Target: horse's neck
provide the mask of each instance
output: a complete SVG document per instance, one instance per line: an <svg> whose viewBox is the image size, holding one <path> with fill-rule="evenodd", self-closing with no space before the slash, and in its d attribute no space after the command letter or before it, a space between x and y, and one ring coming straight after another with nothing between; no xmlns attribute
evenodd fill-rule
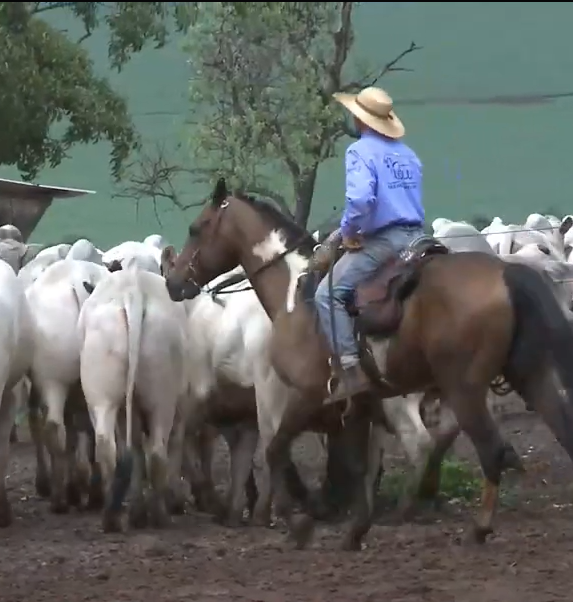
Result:
<svg viewBox="0 0 573 602"><path fill-rule="evenodd" d="M309 258L296 251L286 253L287 249L284 238L279 231L273 230L262 242L255 245L252 249L249 258L253 261L246 261L243 266L260 301L270 318L274 320L277 314L282 311L292 312L296 304L296 300L298 281L308 266ZM250 263L258 267L250 270ZM275 259L285 253L283 257Z"/></svg>

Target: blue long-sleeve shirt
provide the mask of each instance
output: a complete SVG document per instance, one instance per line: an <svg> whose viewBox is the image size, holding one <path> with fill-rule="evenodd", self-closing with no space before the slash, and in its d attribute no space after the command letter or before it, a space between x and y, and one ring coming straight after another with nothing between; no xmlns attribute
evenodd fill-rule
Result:
<svg viewBox="0 0 573 602"><path fill-rule="evenodd" d="M341 229L344 236L351 237L361 234L366 235L389 225L400 224L423 225L425 214L421 201L422 193L422 164L416 154L403 141L390 139L369 130L362 134L361 138L349 146L346 152L346 197L345 208L341 222Z"/></svg>

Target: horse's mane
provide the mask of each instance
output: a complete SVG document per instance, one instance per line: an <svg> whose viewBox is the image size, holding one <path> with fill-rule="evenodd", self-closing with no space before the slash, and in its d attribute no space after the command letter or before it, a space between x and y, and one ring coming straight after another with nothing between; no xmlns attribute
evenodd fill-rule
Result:
<svg viewBox="0 0 573 602"><path fill-rule="evenodd" d="M232 194L237 199L247 203L256 211L267 220L271 222L276 229L280 229L285 235L286 239L285 243L288 249L295 248L305 256L310 256L317 243L309 232L297 224L289 217L280 211L276 206L269 202L238 192Z"/></svg>

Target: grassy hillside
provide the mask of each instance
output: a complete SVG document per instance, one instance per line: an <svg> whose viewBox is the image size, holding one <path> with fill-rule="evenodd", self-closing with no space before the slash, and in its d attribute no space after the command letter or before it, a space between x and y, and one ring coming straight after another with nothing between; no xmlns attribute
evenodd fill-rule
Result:
<svg viewBox="0 0 573 602"><path fill-rule="evenodd" d="M565 182L570 150L567 125L573 112L573 98L565 96L557 100L543 100L542 95L573 92L573 55L568 37L573 10L573 3L449 2L373 2L363 4L359 11L356 55L383 63L414 40L425 48L408 59L415 72L394 74L385 82L408 129L408 139L425 163L427 205L429 216L467 217L477 214L489 214L517 220L533 211L553 207L569 212L573 209ZM55 203L34 234L35 240L53 240L62 235L85 235L105 246L123 239L141 237L153 231L162 231L174 242L181 243L189 219L168 207L159 208L163 226L158 226L153 209L142 202L138 211L133 202L112 199L106 145L79 148L59 169L44 171L39 178L41 182L95 189L98 195ZM109 75L119 90L127 96L141 132L150 140L179 139L186 134L182 125L186 108L187 66L177 40L164 50L148 50L135 57L122 73ZM327 217L333 204L340 205L343 193L342 158L335 158L322 167L312 219L315 224ZM101 31L87 42L98 68L107 72L107 40ZM65 15L53 15L59 27L74 31L74 23L65 21ZM190 200L205 192L195 186L187 191ZM2 175L17 177L14 171L3 169Z"/></svg>

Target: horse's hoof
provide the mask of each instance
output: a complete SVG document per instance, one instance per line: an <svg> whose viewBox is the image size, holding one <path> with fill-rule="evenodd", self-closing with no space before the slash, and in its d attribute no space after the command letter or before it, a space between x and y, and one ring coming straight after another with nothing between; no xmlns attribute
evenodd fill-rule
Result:
<svg viewBox="0 0 573 602"><path fill-rule="evenodd" d="M295 549L300 550L306 548L312 538L314 530L314 520L309 515L301 515L303 516L293 518L291 524L290 533L289 535L295 543Z"/></svg>
<svg viewBox="0 0 573 602"><path fill-rule="evenodd" d="M12 517L11 505L6 500L2 505L0 512L0 528L5 528L9 527L12 523L13 515Z"/></svg>
<svg viewBox="0 0 573 602"><path fill-rule="evenodd" d="M51 512L55 514L67 514L69 511L69 506L67 500L59 499L52 499L51 501L50 508Z"/></svg>
<svg viewBox="0 0 573 602"><path fill-rule="evenodd" d="M129 507L128 514L128 524L130 528L137 529L145 529L148 525L148 518L146 506L144 501L137 502L132 502Z"/></svg>
<svg viewBox="0 0 573 602"><path fill-rule="evenodd" d="M173 499L168 500L167 507L171 515L185 515L186 504L185 500L181 499L177 499L173 498Z"/></svg>
<svg viewBox="0 0 573 602"><path fill-rule="evenodd" d="M104 533L121 533L123 530L121 522L121 516L118 512L104 511L102 521L102 529Z"/></svg>
<svg viewBox="0 0 573 602"><path fill-rule="evenodd" d="M50 497L51 493L51 484L48 476L40 476L36 477L35 484L35 489L38 496L45 499Z"/></svg>
<svg viewBox="0 0 573 602"><path fill-rule="evenodd" d="M168 527L172 524L172 520L164 504L156 501L149 504L148 514L149 518L149 526L156 529L163 529Z"/></svg>
<svg viewBox="0 0 573 602"><path fill-rule="evenodd" d="M104 506L104 496L100 488L96 491L90 490L88 495L88 499L86 509L89 511L101 511Z"/></svg>
<svg viewBox="0 0 573 602"><path fill-rule="evenodd" d="M71 482L67 484L66 491L66 495L68 506L77 507L81 506L82 500L82 495L81 490L76 483Z"/></svg>
<svg viewBox="0 0 573 602"><path fill-rule="evenodd" d="M477 525L475 525L468 535L468 539L469 543L474 544L478 544L482 545L486 543L487 537L493 533L493 529L490 527L484 527Z"/></svg>
<svg viewBox="0 0 573 602"><path fill-rule="evenodd" d="M228 516L224 522L224 525L229 528L237 528L242 527L244 523L242 511L241 513L233 512L229 512Z"/></svg>
<svg viewBox="0 0 573 602"><path fill-rule="evenodd" d="M348 532L343 539L341 549L344 551L361 551L362 549L361 538L352 532Z"/></svg>

